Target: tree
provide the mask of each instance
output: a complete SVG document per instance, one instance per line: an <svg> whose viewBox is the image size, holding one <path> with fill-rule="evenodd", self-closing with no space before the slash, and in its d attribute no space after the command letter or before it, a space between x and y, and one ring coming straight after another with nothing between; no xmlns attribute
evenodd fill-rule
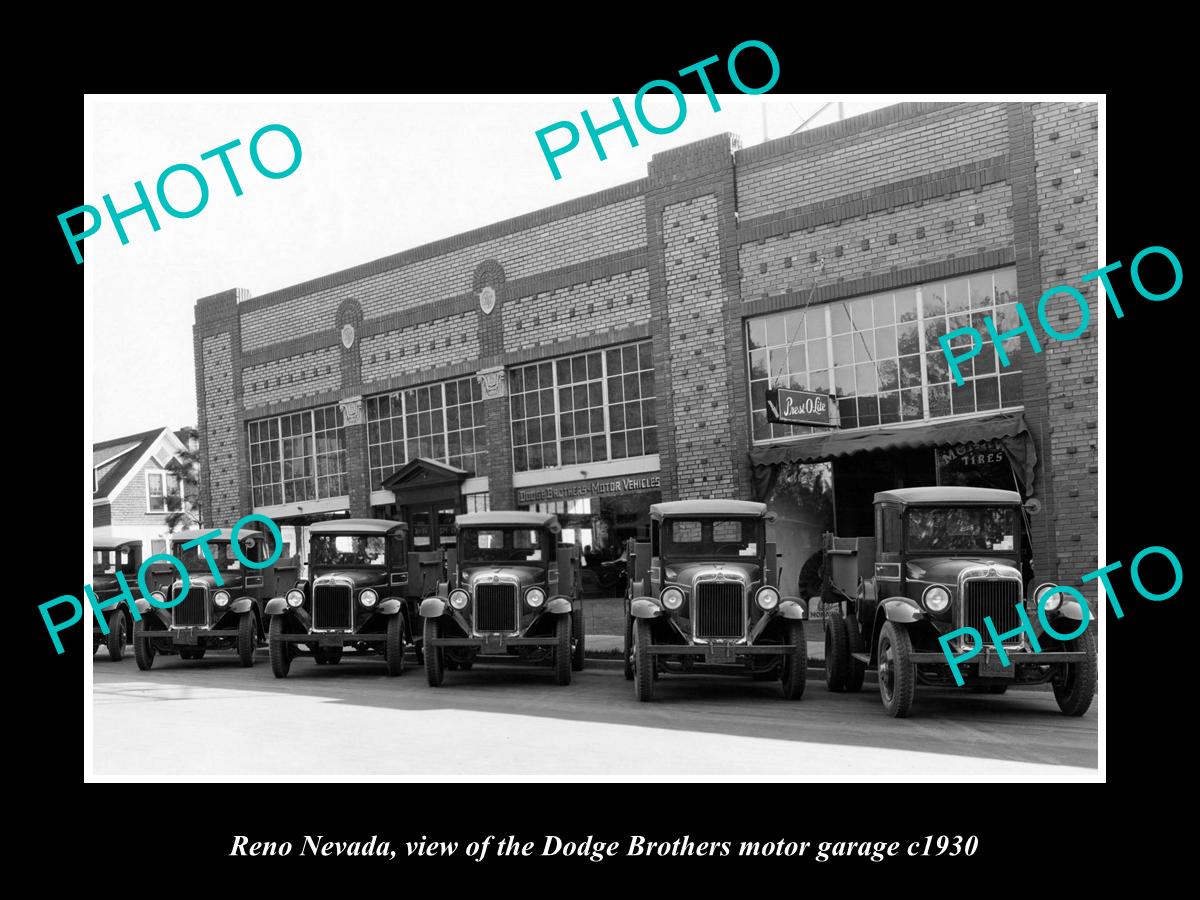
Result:
<svg viewBox="0 0 1200 900"><path fill-rule="evenodd" d="M198 437L198 430L187 425L181 431L187 447L169 462L165 468L175 476L173 488L169 490L166 499L168 511L166 523L170 531L174 531L181 527L193 523L199 526L202 522L202 510L200 506L200 462L198 454L191 449L192 439Z"/></svg>

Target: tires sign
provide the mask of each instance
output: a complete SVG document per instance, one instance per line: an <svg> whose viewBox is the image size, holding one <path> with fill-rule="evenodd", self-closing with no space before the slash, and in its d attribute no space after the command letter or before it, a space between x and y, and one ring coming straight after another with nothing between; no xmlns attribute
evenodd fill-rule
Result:
<svg viewBox="0 0 1200 900"><path fill-rule="evenodd" d="M831 395L790 389L769 389L766 394L768 421L775 423L824 427L834 427L834 406Z"/></svg>

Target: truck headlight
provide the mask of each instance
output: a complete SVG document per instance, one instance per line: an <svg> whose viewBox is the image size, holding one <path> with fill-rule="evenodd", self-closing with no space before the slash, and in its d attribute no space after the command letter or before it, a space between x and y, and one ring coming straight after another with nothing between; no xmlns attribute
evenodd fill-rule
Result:
<svg viewBox="0 0 1200 900"><path fill-rule="evenodd" d="M525 599L528 605L533 608L539 608L545 603L545 593L541 588L533 587L528 590L525 595Z"/></svg>
<svg viewBox="0 0 1200 900"><path fill-rule="evenodd" d="M929 611L939 613L945 610L950 605L950 594L945 588L937 585L933 585L926 589L922 598L922 602Z"/></svg>
<svg viewBox="0 0 1200 900"><path fill-rule="evenodd" d="M1061 605L1062 597L1061 593L1057 593L1046 600L1044 608L1046 612L1053 612ZM1034 593L1035 603L1040 605L1043 596L1057 586L1052 583L1049 583L1038 586Z"/></svg>
<svg viewBox="0 0 1200 900"><path fill-rule="evenodd" d="M675 610L681 607L684 599L683 593L679 588L673 587L668 587L661 592L660 599L663 606L670 610Z"/></svg>
<svg viewBox="0 0 1200 900"><path fill-rule="evenodd" d="M228 592L223 590L219 590L213 594L213 602L216 607L223 608L229 604L230 600L230 596Z"/></svg>
<svg viewBox="0 0 1200 900"><path fill-rule="evenodd" d="M369 608L373 607L378 602L378 595L373 589L367 589L362 591L359 597L360 602L364 607Z"/></svg>
<svg viewBox="0 0 1200 900"><path fill-rule="evenodd" d="M465 608L469 601L469 595L465 590L459 589L455 589L449 593L448 599L451 606L455 609L461 610Z"/></svg>
<svg viewBox="0 0 1200 900"><path fill-rule="evenodd" d="M778 590L770 586L765 586L760 588L756 595L756 602L762 610L767 611L773 609L778 605L780 597Z"/></svg>
<svg viewBox="0 0 1200 900"><path fill-rule="evenodd" d="M303 604L305 597L303 591L296 589L290 589L285 596L286 602L289 607L295 608L299 607Z"/></svg>

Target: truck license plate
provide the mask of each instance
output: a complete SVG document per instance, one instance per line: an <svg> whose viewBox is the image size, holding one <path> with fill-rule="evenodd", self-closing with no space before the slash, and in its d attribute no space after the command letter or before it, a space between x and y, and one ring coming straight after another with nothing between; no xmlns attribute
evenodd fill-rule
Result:
<svg viewBox="0 0 1200 900"><path fill-rule="evenodd" d="M339 648L343 646L343 639L341 633L328 633L322 632L319 638L319 646L322 648L332 647Z"/></svg>
<svg viewBox="0 0 1200 900"><path fill-rule="evenodd" d="M1015 664L1010 654L1009 659L1009 665L1006 667L1002 665L998 654L986 650L980 657L979 668L979 676L987 677L1013 678L1015 674Z"/></svg>
<svg viewBox="0 0 1200 900"><path fill-rule="evenodd" d="M715 660L731 660L735 657L733 645L726 643L710 643L709 658Z"/></svg>

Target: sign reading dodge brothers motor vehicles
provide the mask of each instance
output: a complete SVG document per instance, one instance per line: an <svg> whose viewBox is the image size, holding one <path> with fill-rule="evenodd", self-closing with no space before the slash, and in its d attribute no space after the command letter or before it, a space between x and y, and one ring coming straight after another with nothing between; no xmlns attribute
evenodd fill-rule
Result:
<svg viewBox="0 0 1200 900"><path fill-rule="evenodd" d="M532 487L517 490L517 504L522 505L542 501L594 495L633 493L644 490L661 488L661 480L659 474L646 474L619 478Z"/></svg>
<svg viewBox="0 0 1200 900"><path fill-rule="evenodd" d="M769 389L766 393L768 420L774 423L831 427L835 425L833 414L834 406L830 395L826 394L789 389Z"/></svg>

